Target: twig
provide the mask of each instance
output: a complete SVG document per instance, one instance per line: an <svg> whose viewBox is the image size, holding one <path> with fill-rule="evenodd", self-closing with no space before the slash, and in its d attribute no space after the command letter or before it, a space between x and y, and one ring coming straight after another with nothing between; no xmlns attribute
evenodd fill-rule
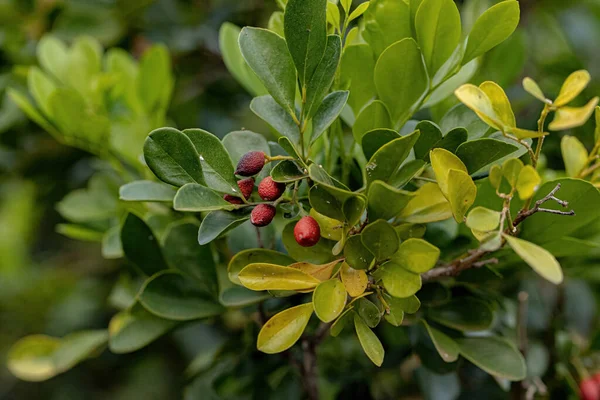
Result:
<svg viewBox="0 0 600 400"><path fill-rule="evenodd" d="M535 202L534 207L528 210L521 210L517 215L513 223L515 227L527 218L532 215L538 212L545 212L554 214L565 215L575 215L574 210L568 211L567 212L543 208L539 207L546 202L552 200L564 207L568 207L568 202L559 199L554 196L562 186L559 182L554 189L547 195L541 199Z"/></svg>

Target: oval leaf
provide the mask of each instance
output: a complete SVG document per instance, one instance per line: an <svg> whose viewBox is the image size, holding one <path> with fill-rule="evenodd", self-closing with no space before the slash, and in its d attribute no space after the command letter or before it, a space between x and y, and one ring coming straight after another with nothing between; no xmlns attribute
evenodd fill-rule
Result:
<svg viewBox="0 0 600 400"><path fill-rule="evenodd" d="M281 352L293 346L300 337L305 329L313 312L313 303L307 303L287 309L273 316L262 328L259 333L257 341L257 349L268 354L272 354Z"/></svg>

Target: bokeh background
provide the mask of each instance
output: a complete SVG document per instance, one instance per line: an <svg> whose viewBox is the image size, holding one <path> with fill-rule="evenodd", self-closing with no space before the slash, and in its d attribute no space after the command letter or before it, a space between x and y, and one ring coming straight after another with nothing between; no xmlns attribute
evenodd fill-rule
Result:
<svg viewBox="0 0 600 400"><path fill-rule="evenodd" d="M48 32L68 42L80 35L94 36L107 48L120 47L138 58L153 43L165 43L171 55L176 83L168 114L169 123L180 128L201 127L220 136L241 127L268 134L268 130L247 108L252 97L228 73L219 51L218 32L222 23L228 21L240 25L266 26L271 13L278 8L275 0L0 0L0 361L0 399L173 399L182 397L182 390L190 373L188 366L194 357L198 366L214 347L224 340L221 333L205 325L190 326L159 340L141 351L118 356L106 352L66 373L44 383L27 383L19 381L7 372L4 362L7 350L16 340L28 334L43 333L59 337L78 329L105 328L119 300L112 287L119 270L118 261L103 260L99 244L72 240L57 232L56 226L63 222L55 206L70 190L83 187L98 166L94 157L80 150L61 145L38 126L29 121L5 93L7 88L25 88L28 67L36 64L35 49L40 38ZM494 80L505 88L516 110L519 127L534 128L541 106L522 90L520 83L525 75L534 78L551 98L556 94L564 78L574 70L586 68L594 79L581 98L587 99L600 92L600 0L520 0L522 15L519 29L510 39L487 55L473 81ZM574 309L575 327L586 335L595 323L597 296L593 287L599 276L575 287L582 299ZM546 162L557 169L562 169L559 145L560 135L554 135L545 146ZM493 0L460 1L465 18L489 7ZM368 395L363 375L347 376L347 393ZM370 396L386 399L388 387L392 394L394 376L377 375L379 392ZM419 117L439 119L456 101L449 99ZM593 136L593 123L589 123L576 134L590 149ZM229 335L239 335L232 314ZM229 382L232 387L244 382Z"/></svg>

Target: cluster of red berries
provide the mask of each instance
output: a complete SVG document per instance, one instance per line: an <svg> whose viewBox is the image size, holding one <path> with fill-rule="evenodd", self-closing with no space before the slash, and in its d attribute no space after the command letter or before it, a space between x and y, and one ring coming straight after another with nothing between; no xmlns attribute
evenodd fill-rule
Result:
<svg viewBox="0 0 600 400"><path fill-rule="evenodd" d="M267 159L266 155L260 151L250 151L242 156L238 162L235 174L246 178L237 181L241 193L247 201L253 192L255 182L253 176L257 175L263 168ZM296 225L294 229L294 234L296 242L302 246L307 247L313 246L320 240L320 228L316 220L309 216L304 216ZM261 198L266 201L274 201L281 197L285 191L286 187L285 183L275 182L269 175L260 182L258 189L258 193ZM258 227L264 227L271 223L276 214L276 210L275 206L265 203L261 203L254 207L251 213L251 223ZM225 194L224 199L233 204L243 204L243 199L229 194Z"/></svg>
<svg viewBox="0 0 600 400"><path fill-rule="evenodd" d="M580 392L580 396L582 400L600 400L600 371L592 376L582 379L579 385Z"/></svg>

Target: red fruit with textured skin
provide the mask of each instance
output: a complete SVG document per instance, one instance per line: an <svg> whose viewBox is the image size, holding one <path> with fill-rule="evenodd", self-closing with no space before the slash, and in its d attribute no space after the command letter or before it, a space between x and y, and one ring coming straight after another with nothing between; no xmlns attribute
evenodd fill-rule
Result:
<svg viewBox="0 0 600 400"><path fill-rule="evenodd" d="M276 182L269 176L261 181L258 187L258 193L261 198L266 201L272 201L277 200L284 192L287 186L283 183Z"/></svg>
<svg viewBox="0 0 600 400"><path fill-rule="evenodd" d="M593 379L598 385L600 388L600 372L596 372L592 377L591 379Z"/></svg>
<svg viewBox="0 0 600 400"><path fill-rule="evenodd" d="M579 385L580 392L580 396L582 400L600 400L600 387L595 379L593 378L587 378L581 381Z"/></svg>
<svg viewBox="0 0 600 400"><path fill-rule="evenodd" d="M246 178L238 181L237 184L241 192L246 199L249 199L252 194L254 186L254 180L251 176L250 178ZM223 195L223 199L233 204L243 204L243 201L239 197L228 194Z"/></svg>
<svg viewBox="0 0 600 400"><path fill-rule="evenodd" d="M235 174L242 176L253 176L257 174L261 171L265 164L265 153L260 151L252 151L243 155L238 162Z"/></svg>
<svg viewBox="0 0 600 400"><path fill-rule="evenodd" d="M296 242L300 245L304 247L310 247L316 245L320 239L320 228L317 222L313 217L309 216L305 216L298 221L294 228L294 235Z"/></svg>
<svg viewBox="0 0 600 400"><path fill-rule="evenodd" d="M258 227L263 227L271 223L276 213L275 207L269 204L259 204L252 210L251 215L251 223Z"/></svg>

